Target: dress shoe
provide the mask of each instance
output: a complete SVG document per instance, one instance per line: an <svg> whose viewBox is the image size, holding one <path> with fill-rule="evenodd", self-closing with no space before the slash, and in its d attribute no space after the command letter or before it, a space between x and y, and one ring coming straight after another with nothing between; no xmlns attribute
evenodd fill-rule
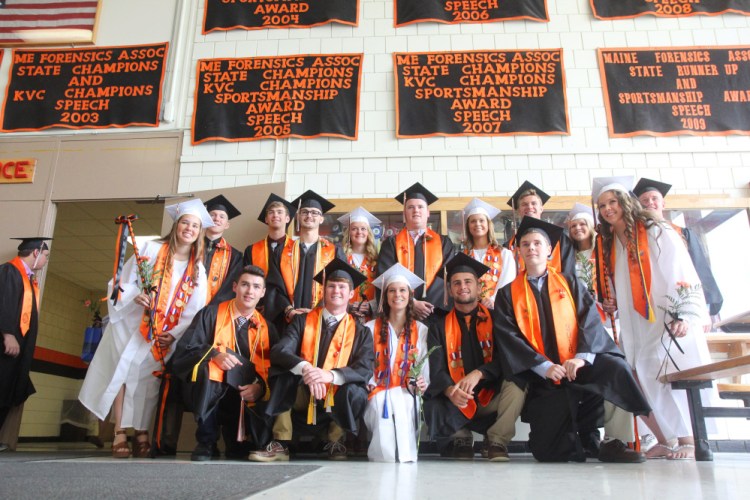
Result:
<svg viewBox="0 0 750 500"><path fill-rule="evenodd" d="M641 463L646 461L646 457L644 453L633 450L629 448L621 441L617 439L613 439L602 443L601 443L598 456L598 460L602 462L619 463Z"/></svg>

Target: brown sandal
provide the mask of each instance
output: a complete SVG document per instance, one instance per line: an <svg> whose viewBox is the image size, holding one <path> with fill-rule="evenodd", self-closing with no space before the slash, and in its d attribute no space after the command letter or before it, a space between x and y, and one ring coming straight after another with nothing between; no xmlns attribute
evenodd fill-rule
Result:
<svg viewBox="0 0 750 500"><path fill-rule="evenodd" d="M132 456L135 458L150 458L151 454L151 446L150 441L148 437L148 431L135 431L134 436L133 452ZM137 438L142 436L146 436L146 440L140 440Z"/></svg>
<svg viewBox="0 0 750 500"><path fill-rule="evenodd" d="M111 450L113 458L129 458L131 455L131 451L127 441L127 437L126 437L125 441L118 443L113 442ZM122 435L127 436L127 435L125 430L115 431L115 436Z"/></svg>

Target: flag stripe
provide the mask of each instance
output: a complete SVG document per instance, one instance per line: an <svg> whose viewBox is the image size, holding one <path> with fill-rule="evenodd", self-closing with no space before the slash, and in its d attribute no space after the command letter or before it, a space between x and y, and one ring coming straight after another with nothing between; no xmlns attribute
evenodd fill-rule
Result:
<svg viewBox="0 0 750 500"><path fill-rule="evenodd" d="M99 1L93 0L8 0L0 10L0 43L10 43L22 41L24 30L35 30L76 29L93 31Z"/></svg>

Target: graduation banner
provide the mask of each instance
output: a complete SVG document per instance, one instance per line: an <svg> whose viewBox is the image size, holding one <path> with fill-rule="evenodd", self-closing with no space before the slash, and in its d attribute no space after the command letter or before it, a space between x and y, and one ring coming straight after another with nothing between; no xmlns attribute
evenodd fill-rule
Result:
<svg viewBox="0 0 750 500"><path fill-rule="evenodd" d="M360 78L363 54L332 54L228 59L207 59L198 61L192 130L192 144L213 140L232 142L285 137L311 138L322 136L338 137L353 140L357 138Z"/></svg>
<svg viewBox="0 0 750 500"><path fill-rule="evenodd" d="M163 44L52 50L27 50L15 49L12 53L9 82L0 120L3 132L44 130L53 127L83 129L137 126L158 126L162 87L168 43Z"/></svg>
<svg viewBox="0 0 750 500"><path fill-rule="evenodd" d="M394 53L396 87L396 108L397 138L436 136L533 134L538 135L552 134L567 135L569 130L566 102L562 49L412 53Z"/></svg>
<svg viewBox="0 0 750 500"><path fill-rule="evenodd" d="M750 135L750 46L730 47L690 47L597 49L610 137L627 137L636 135L667 136L683 134L692 135L727 135L731 134Z"/></svg>
<svg viewBox="0 0 750 500"><path fill-rule="evenodd" d="M545 0L400 0L394 0L394 25L398 27L420 22L435 22L448 24L465 23L479 23L521 19L537 21L549 21Z"/></svg>
<svg viewBox="0 0 750 500"><path fill-rule="evenodd" d="M589 0L595 17L599 19L620 19L631 18L646 15L652 15L658 17L683 17L697 15L716 15L727 13L750 15L750 0Z"/></svg>
<svg viewBox="0 0 750 500"><path fill-rule="evenodd" d="M237 29L251 30L277 28L306 28L331 23L336 23L354 26L358 25L358 0L205 0L203 27L203 34L215 31L223 31Z"/></svg>

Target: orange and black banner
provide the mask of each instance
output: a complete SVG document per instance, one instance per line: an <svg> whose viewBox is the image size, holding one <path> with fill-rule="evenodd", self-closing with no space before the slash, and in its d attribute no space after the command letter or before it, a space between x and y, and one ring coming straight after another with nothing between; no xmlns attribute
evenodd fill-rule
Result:
<svg viewBox="0 0 750 500"><path fill-rule="evenodd" d="M397 137L404 138L435 136L465 136L472 135L491 136L517 134L544 135L549 134L568 135L569 129L566 101L562 48L537 50L487 51L413 53L394 53L396 88Z"/></svg>
<svg viewBox="0 0 750 500"><path fill-rule="evenodd" d="M359 111L359 92L363 54L333 54L229 59L214 59L198 60L192 129L192 145L211 140L233 142L270 138L275 139L288 137L307 138L326 136L355 140L357 136Z"/></svg>
<svg viewBox="0 0 750 500"><path fill-rule="evenodd" d="M546 0L394 0L394 23L396 27L422 22L435 22L448 24L465 23L481 23L523 19L535 21L549 21Z"/></svg>
<svg viewBox="0 0 750 500"><path fill-rule="evenodd" d="M13 50L9 81L0 121L4 132L44 130L53 127L76 129L117 128L131 126L158 126L162 94L161 90L164 74L168 43L164 44L52 50Z"/></svg>
<svg viewBox="0 0 750 500"><path fill-rule="evenodd" d="M336 23L354 26L358 26L358 0L205 0L203 33L240 29L251 30L277 28L306 28L331 23Z"/></svg>
<svg viewBox="0 0 750 500"><path fill-rule="evenodd" d="M638 135L662 136L683 135L750 135L750 46L730 47L685 47L597 49L610 137L628 137Z"/></svg>
<svg viewBox="0 0 750 500"><path fill-rule="evenodd" d="M624 19L647 15L652 15L658 17L684 17L696 15L718 15L726 13L733 13L745 15L750 15L750 0L590 0L591 7L595 17L599 19Z"/></svg>

